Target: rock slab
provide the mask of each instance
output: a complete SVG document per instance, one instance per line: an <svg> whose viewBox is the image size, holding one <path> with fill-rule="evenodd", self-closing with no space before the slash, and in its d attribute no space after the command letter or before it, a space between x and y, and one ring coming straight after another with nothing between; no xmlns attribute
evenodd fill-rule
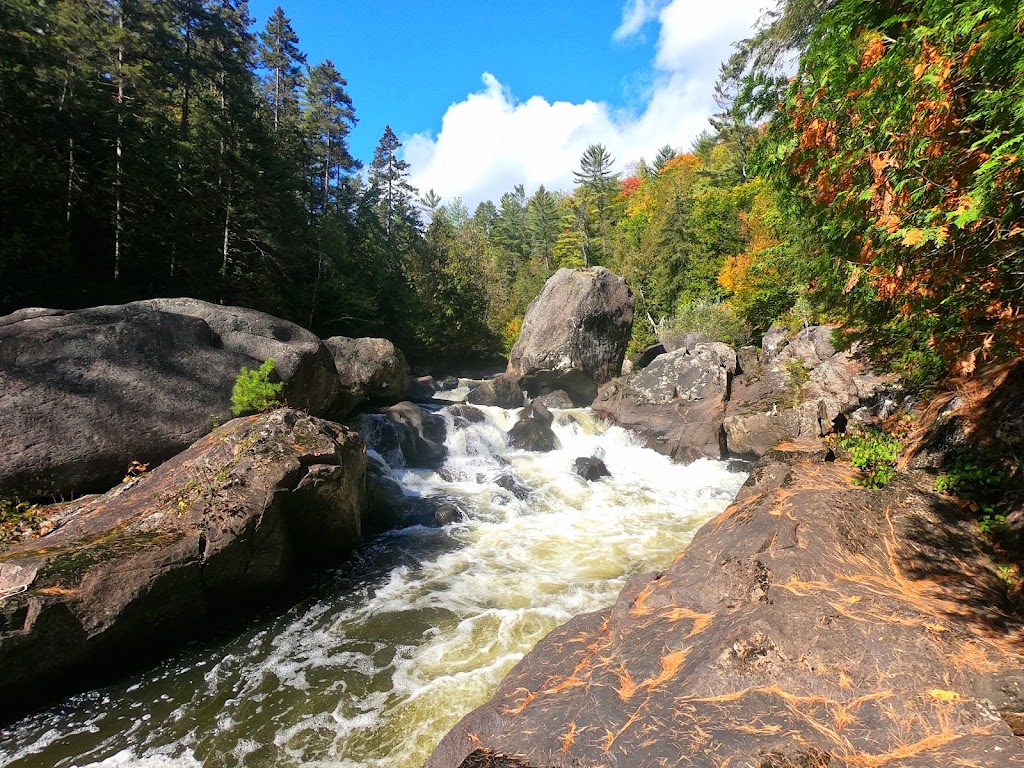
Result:
<svg viewBox="0 0 1024 768"><path fill-rule="evenodd" d="M410 368L402 352L389 340L381 338L353 338L337 336L326 339L324 343L331 352L338 375L338 396L331 411L332 417L341 418L366 402L378 405L390 405L403 401L410 386Z"/></svg>
<svg viewBox="0 0 1024 768"><path fill-rule="evenodd" d="M57 527L49 533L0 554L0 709L17 709L42 692L69 686L81 677L91 684L125 670L118 658L144 659L222 619L278 597L313 568L339 563L359 541L367 508L365 448L357 433L288 408L273 413L234 420L156 469L101 496L86 497L56 510Z"/></svg>
<svg viewBox="0 0 1024 768"><path fill-rule="evenodd" d="M851 768L855 766L1008 768L1024 765L1024 655L1021 612L988 556L979 547L974 523L930 490L931 478L912 475L899 485L875 492L851 487L849 467L815 461L808 463L765 462L731 508L699 531L690 547L666 572L634 577L610 609L574 618L550 634L509 673L492 700L469 715L444 738L427 763L427 768L490 766L565 768L580 766L756 766L760 768Z"/></svg>

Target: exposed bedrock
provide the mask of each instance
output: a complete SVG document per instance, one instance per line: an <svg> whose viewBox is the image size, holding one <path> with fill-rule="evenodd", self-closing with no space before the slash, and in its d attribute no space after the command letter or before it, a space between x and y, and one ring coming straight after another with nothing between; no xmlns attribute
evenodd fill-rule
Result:
<svg viewBox="0 0 1024 768"><path fill-rule="evenodd" d="M931 492L931 477L915 471L880 492L851 487L849 466L813 461L821 453L783 444L757 466L732 507L699 531L688 550L665 572L634 577L610 609L574 618L550 634L511 671L492 700L469 715L445 737L427 763L428 768L616 766L755 766L759 768L844 768L853 766L1006 768L1023 765L1024 701L1024 654L1020 609L989 556L980 548L975 523L949 501Z"/></svg>
<svg viewBox="0 0 1024 768"><path fill-rule="evenodd" d="M50 510L50 533L0 553L0 715L27 708L35 698L123 674L127 665L155 658L164 650L210 626L279 597L316 568L340 563L357 544L367 520L366 453L358 434L290 408L271 413L234 420L154 470L101 495L85 497Z"/></svg>

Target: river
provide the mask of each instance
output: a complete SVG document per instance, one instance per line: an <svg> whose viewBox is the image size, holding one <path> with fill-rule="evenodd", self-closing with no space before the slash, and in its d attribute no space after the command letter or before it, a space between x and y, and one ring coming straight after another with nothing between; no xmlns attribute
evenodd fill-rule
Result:
<svg viewBox="0 0 1024 768"><path fill-rule="evenodd" d="M587 409L556 411L555 430L562 448L547 454L507 449L503 435L515 420L515 412L485 407L486 421L456 429L450 415L445 473L403 467L400 454L384 456L409 497L447 496L466 512L462 521L442 529L413 525L372 539L345 567L321 580L314 597L245 631L215 642L194 644L161 665L114 685L76 696L0 731L0 768L314 768L411 768L421 765L444 733L473 708L489 699L502 678L542 636L574 615L609 606L630 575L665 567L686 547L698 527L727 506L746 477L721 462L704 460L682 467L647 449L621 428L607 426ZM578 456L602 456L612 476L590 484L570 471ZM495 481L513 476L521 499Z"/></svg>

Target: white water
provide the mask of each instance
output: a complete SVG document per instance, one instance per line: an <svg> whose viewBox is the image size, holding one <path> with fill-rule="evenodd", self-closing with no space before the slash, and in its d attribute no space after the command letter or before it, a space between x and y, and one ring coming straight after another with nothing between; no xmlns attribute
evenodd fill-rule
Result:
<svg viewBox="0 0 1024 768"><path fill-rule="evenodd" d="M397 468L394 473L410 496L451 496L467 513L462 522L440 530L415 526L381 536L317 591L320 596L238 637L192 649L128 682L82 695L0 733L0 768L242 768L419 766L446 731L470 710L488 699L504 675L542 636L574 615L610 605L629 575L667 566L701 524L725 508L745 478L718 462L701 461L683 468L640 446L622 429L607 428L587 410L556 412L555 429L563 448L547 455L506 449L503 437L516 413L486 407L487 422L456 430L449 416L447 481L434 471ZM570 472L575 457L601 455L613 476L590 484ZM510 472L530 492L521 500L494 482Z"/></svg>

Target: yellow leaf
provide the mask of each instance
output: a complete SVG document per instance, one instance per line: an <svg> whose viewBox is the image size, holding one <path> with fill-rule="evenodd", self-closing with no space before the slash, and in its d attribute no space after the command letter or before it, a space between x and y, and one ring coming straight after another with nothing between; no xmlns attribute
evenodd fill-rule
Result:
<svg viewBox="0 0 1024 768"><path fill-rule="evenodd" d="M940 624L934 623L925 623L924 626L928 629L937 632L944 632L949 631L947 628Z"/></svg>
<svg viewBox="0 0 1024 768"><path fill-rule="evenodd" d="M936 699L936 700L946 702L959 701L961 697L958 693L951 691L939 689L933 689L928 691L929 695Z"/></svg>
<svg viewBox="0 0 1024 768"><path fill-rule="evenodd" d="M923 229L915 228L904 231L903 236L902 235L903 245L911 247L917 246L925 241L925 233Z"/></svg>

